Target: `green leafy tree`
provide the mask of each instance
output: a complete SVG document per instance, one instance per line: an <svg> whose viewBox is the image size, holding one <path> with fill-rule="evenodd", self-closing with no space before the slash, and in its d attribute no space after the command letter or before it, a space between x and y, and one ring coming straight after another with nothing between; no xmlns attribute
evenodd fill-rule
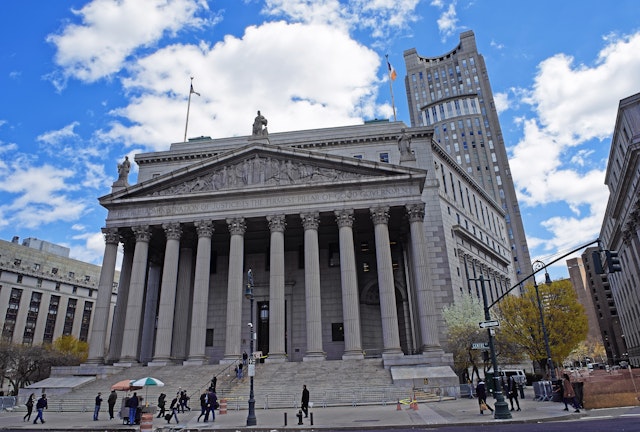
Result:
<svg viewBox="0 0 640 432"><path fill-rule="evenodd" d="M561 280L548 285L539 285L538 289L542 306L544 319L548 335L551 354L554 364L558 365L563 360L585 339L588 329L587 319L583 306L579 303L574 290L569 280ZM540 365L546 365L547 357L535 288L531 285L526 287L522 296L508 296L497 305L501 319L501 336L511 343L518 344L529 357Z"/></svg>

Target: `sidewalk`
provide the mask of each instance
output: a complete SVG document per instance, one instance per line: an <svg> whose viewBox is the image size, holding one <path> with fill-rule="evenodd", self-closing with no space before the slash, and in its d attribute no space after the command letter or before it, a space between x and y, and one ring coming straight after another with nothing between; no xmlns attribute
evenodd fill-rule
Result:
<svg viewBox="0 0 640 432"><path fill-rule="evenodd" d="M577 418L588 413L583 410L580 414L564 411L561 403L533 401L533 395L527 394L527 398L520 400L521 411L511 411L512 419L502 420L495 420L489 411L480 416L477 399L463 399L419 404L417 411L401 404L401 410L397 410L397 405L381 405L348 407L312 408L308 418L303 419L303 425L298 425L297 409L256 409L257 426L246 427L247 410L230 411L226 414L216 413L215 422L197 422L199 411L194 410L179 414L180 424L168 423L163 419L154 417L153 430L159 431L216 430L236 431L242 429L257 431L325 429L355 429L370 428L390 429L394 427L404 427L473 424L485 424L509 422L522 423ZM33 425L34 413L29 423L21 421L24 413L5 412L0 414L0 430L51 430L113 431L141 430L139 426L134 427L123 425L120 419L109 420L105 408L100 412L100 420L92 421L93 412L75 413L60 413L53 411L46 411L44 416L46 424ZM287 424L285 427L285 412L287 416Z"/></svg>

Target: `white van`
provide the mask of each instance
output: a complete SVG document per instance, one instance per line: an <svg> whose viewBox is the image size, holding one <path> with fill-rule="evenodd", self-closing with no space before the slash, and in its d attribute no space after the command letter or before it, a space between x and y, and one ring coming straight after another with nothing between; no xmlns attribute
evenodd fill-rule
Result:
<svg viewBox="0 0 640 432"><path fill-rule="evenodd" d="M526 376L523 369L505 369L500 371L500 374L502 378L506 377L507 380L513 377L515 381L519 384L523 386L526 386Z"/></svg>

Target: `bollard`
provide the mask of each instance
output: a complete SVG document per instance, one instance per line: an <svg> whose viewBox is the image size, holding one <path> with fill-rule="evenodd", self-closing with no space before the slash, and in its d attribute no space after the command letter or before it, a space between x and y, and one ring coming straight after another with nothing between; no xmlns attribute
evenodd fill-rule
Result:
<svg viewBox="0 0 640 432"><path fill-rule="evenodd" d="M298 425L303 425L303 415L302 410L299 410L298 415L297 413L298 421Z"/></svg>
<svg viewBox="0 0 640 432"><path fill-rule="evenodd" d="M221 398L219 404L219 414L227 414L227 399L223 398Z"/></svg>
<svg viewBox="0 0 640 432"><path fill-rule="evenodd" d="M284 426L287 426L287 414L285 411L284 416Z"/></svg>
<svg viewBox="0 0 640 432"><path fill-rule="evenodd" d="M314 424L313 417L313 413L314 412L310 413L310 425L313 426Z"/></svg>

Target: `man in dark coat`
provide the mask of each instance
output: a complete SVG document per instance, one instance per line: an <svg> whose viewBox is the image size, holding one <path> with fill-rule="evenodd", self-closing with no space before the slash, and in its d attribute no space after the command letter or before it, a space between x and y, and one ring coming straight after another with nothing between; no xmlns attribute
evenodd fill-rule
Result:
<svg viewBox="0 0 640 432"><path fill-rule="evenodd" d="M158 398L158 403L159 413L157 417L158 418L160 418L164 416L166 412L165 408L166 400L166 394L162 393L161 393Z"/></svg>
<svg viewBox="0 0 640 432"><path fill-rule="evenodd" d="M98 420L99 410L100 412L101 403L103 400L103 398L101 396L101 392L98 392L98 393L95 399L95 404L94 409L93 420L96 421Z"/></svg>
<svg viewBox="0 0 640 432"><path fill-rule="evenodd" d="M117 395L115 390L112 390L108 398L108 410L110 418L110 419L114 419L114 409L117 399Z"/></svg>
<svg viewBox="0 0 640 432"><path fill-rule="evenodd" d="M301 402L301 408L304 413L306 419L308 416L308 408L310 395L306 385L303 385L302 399Z"/></svg>
<svg viewBox="0 0 640 432"><path fill-rule="evenodd" d="M480 414L484 415L483 414L483 410L485 407L493 413L494 411L486 402L487 395L486 394L486 386L483 380L480 379L476 387L476 394L478 398L478 401L480 409Z"/></svg>
<svg viewBox="0 0 640 432"><path fill-rule="evenodd" d="M134 425L136 420L136 417L137 409L139 405L139 400L137 396L137 393L134 392L133 396L129 399L128 403L129 411L129 423L130 425Z"/></svg>

